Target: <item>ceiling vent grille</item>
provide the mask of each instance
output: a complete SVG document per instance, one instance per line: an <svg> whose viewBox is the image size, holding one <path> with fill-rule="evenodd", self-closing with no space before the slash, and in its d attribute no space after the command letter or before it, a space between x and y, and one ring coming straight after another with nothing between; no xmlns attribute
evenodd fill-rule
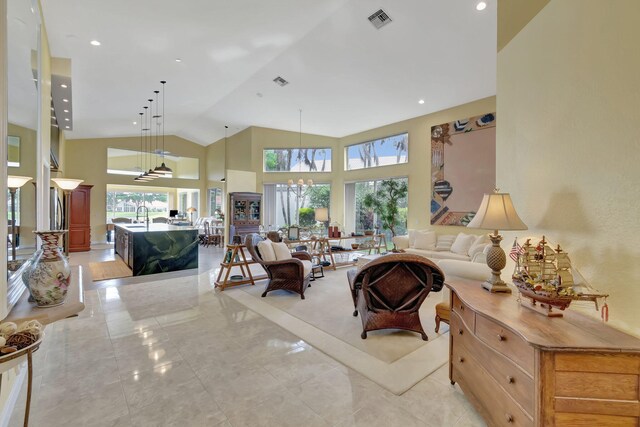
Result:
<svg viewBox="0 0 640 427"><path fill-rule="evenodd" d="M368 19L376 29L378 29L393 21L389 16L384 10L380 9L368 17Z"/></svg>
<svg viewBox="0 0 640 427"><path fill-rule="evenodd" d="M279 76L273 79L273 81L277 84L282 87L290 83L283 78Z"/></svg>

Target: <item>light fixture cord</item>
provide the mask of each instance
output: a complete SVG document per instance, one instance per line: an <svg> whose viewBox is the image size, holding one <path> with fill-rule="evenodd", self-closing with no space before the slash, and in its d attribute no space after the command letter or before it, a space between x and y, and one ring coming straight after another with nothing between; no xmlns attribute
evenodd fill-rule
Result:
<svg viewBox="0 0 640 427"><path fill-rule="evenodd" d="M158 148L158 141L159 127L160 123L158 122L159 118L158 111L159 113L159 105L158 98L159 90L158 92L157 90L153 92L156 94L156 113L154 117L155 117L156 133L155 148L156 160L156 168L158 167L157 163L158 159L158 152L157 154Z"/></svg>
<svg viewBox="0 0 640 427"><path fill-rule="evenodd" d="M162 137L162 158L164 164L165 148L165 101L166 81L162 80L164 81L161 81L162 87Z"/></svg>
<svg viewBox="0 0 640 427"><path fill-rule="evenodd" d="M140 159L140 167L143 171L144 174L144 169L142 168L143 142L143 112L139 113L140 117L139 119L140 121L140 150L138 154L138 158Z"/></svg>
<svg viewBox="0 0 640 427"><path fill-rule="evenodd" d="M148 150L149 162L149 168L150 172L152 170L151 165L151 161L152 153L151 155L153 140L153 132L152 125L153 117L152 119L153 113L153 109L152 105L153 99L148 99L149 103L149 112L150 110L149 117L149 132L150 130L149 139L149 146Z"/></svg>
<svg viewBox="0 0 640 427"><path fill-rule="evenodd" d="M144 132L144 147L142 151L143 161L143 174L147 173L146 166L146 152L147 136L146 131L148 130L147 127L147 115L148 107L144 105L144 121L145 125Z"/></svg>
<svg viewBox="0 0 640 427"><path fill-rule="evenodd" d="M303 172L302 171L301 169L302 157L302 147L301 143L302 137L302 109L299 109L299 130L300 128L299 135L299 151L298 155L299 165L299 173Z"/></svg>

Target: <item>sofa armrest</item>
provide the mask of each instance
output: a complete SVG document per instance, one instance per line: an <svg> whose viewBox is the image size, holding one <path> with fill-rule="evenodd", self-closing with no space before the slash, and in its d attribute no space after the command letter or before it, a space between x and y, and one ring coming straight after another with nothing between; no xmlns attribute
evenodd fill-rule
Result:
<svg viewBox="0 0 640 427"><path fill-rule="evenodd" d="M398 250L402 249L406 249L409 248L409 238L408 234L403 236L393 236L392 241Z"/></svg>
<svg viewBox="0 0 640 427"><path fill-rule="evenodd" d="M472 263L479 263L486 264L486 254L482 253L484 252L480 252L476 254L475 254L471 260Z"/></svg>

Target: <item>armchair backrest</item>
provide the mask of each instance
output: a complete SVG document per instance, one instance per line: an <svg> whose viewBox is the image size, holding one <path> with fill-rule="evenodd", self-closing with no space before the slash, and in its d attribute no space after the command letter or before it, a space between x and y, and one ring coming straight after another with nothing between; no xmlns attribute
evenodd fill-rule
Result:
<svg viewBox="0 0 640 427"><path fill-rule="evenodd" d="M258 243L264 240L259 234L253 233L245 236L245 240L244 243L252 258L252 259L261 264L264 262L259 252L257 247Z"/></svg>
<svg viewBox="0 0 640 427"><path fill-rule="evenodd" d="M361 286L361 291L369 309L377 311L381 310L399 312L416 311L420 306L430 291L438 292L442 289L445 277L443 272L432 261L420 256L403 253L383 256L368 263L357 271L354 283Z"/></svg>
<svg viewBox="0 0 640 427"><path fill-rule="evenodd" d="M205 236L209 236L211 234L210 230L210 226L208 221L204 221L203 225L204 229L204 232Z"/></svg>

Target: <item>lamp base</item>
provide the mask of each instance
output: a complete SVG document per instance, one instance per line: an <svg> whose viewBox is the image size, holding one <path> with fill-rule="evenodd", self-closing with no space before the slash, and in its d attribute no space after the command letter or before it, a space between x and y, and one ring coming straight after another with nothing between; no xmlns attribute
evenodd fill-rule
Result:
<svg viewBox="0 0 640 427"><path fill-rule="evenodd" d="M493 293L512 293L512 290L505 282L501 281L498 283L491 283L490 281L486 281L481 284L482 288L487 290Z"/></svg>
<svg viewBox="0 0 640 427"><path fill-rule="evenodd" d="M511 293L512 291L500 277L501 270L506 266L506 255L504 251L500 246L502 238L496 229L493 234L489 236L492 242L492 245L486 255L486 261L487 265L492 271L492 276L486 281L481 284L483 288L493 293L498 292Z"/></svg>

